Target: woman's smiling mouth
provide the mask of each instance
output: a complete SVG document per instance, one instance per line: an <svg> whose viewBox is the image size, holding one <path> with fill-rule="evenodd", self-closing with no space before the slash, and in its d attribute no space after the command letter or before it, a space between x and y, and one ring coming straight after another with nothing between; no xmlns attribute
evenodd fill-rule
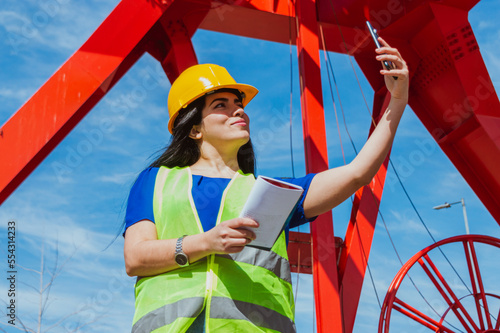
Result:
<svg viewBox="0 0 500 333"><path fill-rule="evenodd" d="M239 120L231 124L232 125L246 126L247 124L245 120L241 119L242 120Z"/></svg>

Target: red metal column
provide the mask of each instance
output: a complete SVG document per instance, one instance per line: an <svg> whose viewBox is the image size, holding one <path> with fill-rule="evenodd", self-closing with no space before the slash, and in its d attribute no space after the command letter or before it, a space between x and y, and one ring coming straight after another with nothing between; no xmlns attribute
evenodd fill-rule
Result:
<svg viewBox="0 0 500 333"><path fill-rule="evenodd" d="M296 7L298 32L297 37L301 92L302 113L307 172L319 172L328 169L327 149L322 94L319 49L318 27L315 0L297 0ZM313 275L318 332L342 332L342 319L339 292L332 218L331 211L318 217L317 221L311 225L311 232L313 239Z"/></svg>
<svg viewBox="0 0 500 333"><path fill-rule="evenodd" d="M389 153L383 164L370 184L360 189L356 192L351 215L351 219L347 229L344 243L344 247L341 253L339 263L339 278L341 287L342 301L342 305L344 313L344 332L352 332L356 315L370 251L372 242L386 175L389 157ZM374 95L374 118L378 120L384 113L390 101L390 95L384 86ZM370 134L374 131L373 122L370 130Z"/></svg>

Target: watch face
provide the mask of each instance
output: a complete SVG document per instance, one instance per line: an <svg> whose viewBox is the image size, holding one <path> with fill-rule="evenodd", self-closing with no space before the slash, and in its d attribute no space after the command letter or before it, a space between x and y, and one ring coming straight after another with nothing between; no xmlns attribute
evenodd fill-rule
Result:
<svg viewBox="0 0 500 333"><path fill-rule="evenodd" d="M176 253L175 259L176 263L181 266L187 265L188 261L188 260L187 256L183 253L178 253L177 255Z"/></svg>

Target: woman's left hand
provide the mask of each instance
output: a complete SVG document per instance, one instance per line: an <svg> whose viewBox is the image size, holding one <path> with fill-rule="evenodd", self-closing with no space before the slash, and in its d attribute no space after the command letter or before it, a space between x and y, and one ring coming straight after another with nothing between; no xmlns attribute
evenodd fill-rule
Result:
<svg viewBox="0 0 500 333"><path fill-rule="evenodd" d="M387 89L391 94L392 98L408 100L409 80L409 71L406 63L397 49L392 47L383 39L379 37L382 47L375 50L377 54L376 59L382 62L382 66L384 61L389 61L393 64L393 68L389 70L385 69L384 65L380 72L384 77ZM399 78L396 80L393 78L395 77Z"/></svg>

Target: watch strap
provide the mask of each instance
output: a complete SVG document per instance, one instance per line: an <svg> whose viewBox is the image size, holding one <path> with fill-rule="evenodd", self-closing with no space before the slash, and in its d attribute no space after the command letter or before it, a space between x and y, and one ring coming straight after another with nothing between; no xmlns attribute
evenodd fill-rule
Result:
<svg viewBox="0 0 500 333"><path fill-rule="evenodd" d="M177 239L175 252L176 254L179 253L183 252L182 250L182 246L184 237L188 236L186 235L184 235L182 236Z"/></svg>

